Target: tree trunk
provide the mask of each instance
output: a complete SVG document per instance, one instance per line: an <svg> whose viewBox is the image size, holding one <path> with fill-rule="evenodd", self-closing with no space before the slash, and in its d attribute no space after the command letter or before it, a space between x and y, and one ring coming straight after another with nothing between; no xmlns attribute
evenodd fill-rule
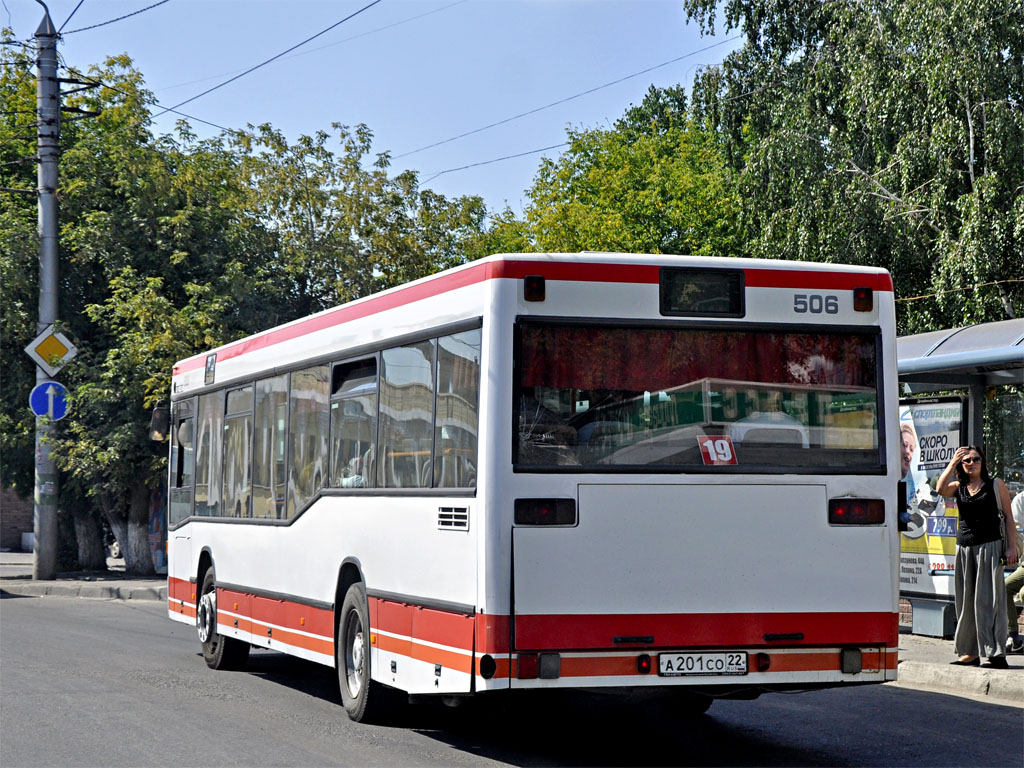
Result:
<svg viewBox="0 0 1024 768"><path fill-rule="evenodd" d="M142 575L151 575L155 573L149 542L149 489L141 483L132 488L126 519L121 515L112 498L105 491L99 494L106 517L121 547L127 574Z"/></svg>
<svg viewBox="0 0 1024 768"><path fill-rule="evenodd" d="M126 522L127 534L126 539L121 540L126 566L126 573L138 575L154 575L155 571L149 541L149 507L150 491L143 482L132 487L128 518Z"/></svg>
<svg viewBox="0 0 1024 768"><path fill-rule="evenodd" d="M77 505L72 510L72 516L77 544L78 561L80 569L90 571L107 571L106 550L101 531L92 509Z"/></svg>

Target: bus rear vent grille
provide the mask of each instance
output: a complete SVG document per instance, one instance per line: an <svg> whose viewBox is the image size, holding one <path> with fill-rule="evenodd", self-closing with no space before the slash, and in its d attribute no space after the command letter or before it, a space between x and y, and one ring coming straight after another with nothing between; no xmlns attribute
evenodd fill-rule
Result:
<svg viewBox="0 0 1024 768"><path fill-rule="evenodd" d="M440 507L438 517L438 528L441 530L469 530L469 509L465 507Z"/></svg>

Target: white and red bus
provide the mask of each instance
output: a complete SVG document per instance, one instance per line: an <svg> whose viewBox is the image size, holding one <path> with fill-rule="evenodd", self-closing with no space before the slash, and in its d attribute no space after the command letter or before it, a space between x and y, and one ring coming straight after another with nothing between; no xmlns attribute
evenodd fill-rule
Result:
<svg viewBox="0 0 1024 768"><path fill-rule="evenodd" d="M704 711L715 697L754 698L760 693L896 680L898 624L897 484L900 472L893 288L885 270L798 262L584 253L491 256L252 336L177 363L173 373L169 516L169 615L197 627L206 662L213 668L240 667L253 646L292 654L337 668L344 707L358 721L389 699L384 688L449 697L528 688L620 688L672 695L687 710Z"/></svg>

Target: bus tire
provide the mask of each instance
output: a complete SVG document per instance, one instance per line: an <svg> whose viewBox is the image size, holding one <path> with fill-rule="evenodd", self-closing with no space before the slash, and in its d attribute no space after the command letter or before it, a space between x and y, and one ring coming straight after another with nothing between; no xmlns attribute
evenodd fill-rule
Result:
<svg viewBox="0 0 1024 768"><path fill-rule="evenodd" d="M382 686L371 679L369 610L364 585L358 582L351 585L346 592L337 621L336 640L336 664L342 701L347 714L352 721L361 722L376 720L385 712L387 693Z"/></svg>
<svg viewBox="0 0 1024 768"><path fill-rule="evenodd" d="M216 584L214 569L210 567L206 572L203 579L199 602L197 606L197 628L205 662L211 668L217 670L235 670L244 668L248 660L250 645L242 641L221 635L217 631Z"/></svg>

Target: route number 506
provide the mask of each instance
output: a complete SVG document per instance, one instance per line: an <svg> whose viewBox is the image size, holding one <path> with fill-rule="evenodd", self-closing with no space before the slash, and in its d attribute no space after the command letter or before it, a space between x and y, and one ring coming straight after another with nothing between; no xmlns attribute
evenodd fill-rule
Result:
<svg viewBox="0 0 1024 768"><path fill-rule="evenodd" d="M794 313L831 314L837 314L839 311L839 303L837 295L805 294L794 294Z"/></svg>

